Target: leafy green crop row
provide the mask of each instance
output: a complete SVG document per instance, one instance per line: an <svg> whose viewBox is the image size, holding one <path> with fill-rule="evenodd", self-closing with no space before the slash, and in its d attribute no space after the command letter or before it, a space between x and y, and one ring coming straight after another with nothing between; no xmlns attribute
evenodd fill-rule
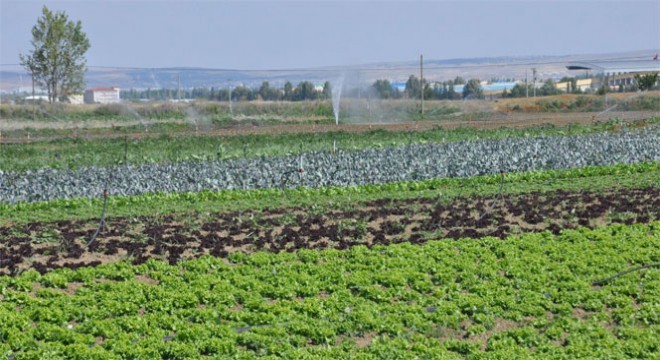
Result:
<svg viewBox="0 0 660 360"><path fill-rule="evenodd" d="M124 262L92 268L64 269L42 275L31 269L16 277L0 277L0 356L22 359L180 359L208 357L335 358L393 359L406 358L581 358L636 359L656 357L660 349L657 337L660 326L660 272L653 268L619 277L604 287L592 287L592 282L635 265L660 261L660 222L650 224L573 230L554 236L548 232L527 234L502 240L487 237L479 240L431 241L422 246L406 244L321 251L302 250L296 253L232 253L228 259L205 257L172 265L151 260L137 267Z"/></svg>
<svg viewBox="0 0 660 360"><path fill-rule="evenodd" d="M338 148L356 150L361 149L400 146L423 143L448 142L489 138L495 139L512 137L573 135L612 131L620 128L622 124L619 120L589 125L574 125L567 127L546 126L521 129L507 129L483 130L464 128L449 130L438 129L418 132L399 133L380 130L361 133L337 133L253 135L230 137L192 136L180 137L170 137L166 135L170 128L166 128L165 133L162 137L136 140L122 138L90 139L63 139L51 141L22 144L0 144L0 171L22 171L46 167L57 168L76 168L89 165L104 166L126 162L133 164L173 162L196 160L202 161L267 156L283 156L312 151L331 151L335 140ZM660 122L660 118L644 120L644 124L655 124Z"/></svg>
<svg viewBox="0 0 660 360"><path fill-rule="evenodd" d="M350 202L387 197L449 196L496 193L501 181L500 174L467 178L447 178L345 187L325 187L317 188L234 190L208 191L180 193L157 193L123 197L110 196L108 200L108 216L126 216L196 210L200 211L237 210L244 208L262 208L276 206L306 205L345 201ZM536 190L547 191L562 189L603 189L621 186L627 187L660 186L660 162L627 165L595 166L560 171L554 170L513 173L505 174L505 193L512 193ZM46 202L19 203L14 205L0 202L0 223L20 223L34 221L48 221L68 219L86 219L99 216L103 199L76 198L55 200Z"/></svg>

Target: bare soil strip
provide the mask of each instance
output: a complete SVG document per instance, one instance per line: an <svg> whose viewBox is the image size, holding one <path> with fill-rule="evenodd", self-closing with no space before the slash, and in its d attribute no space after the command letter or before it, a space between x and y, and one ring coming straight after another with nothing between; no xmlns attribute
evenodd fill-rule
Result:
<svg viewBox="0 0 660 360"><path fill-rule="evenodd" d="M306 133L323 133L340 131L357 133L375 130L382 130L394 132L426 131L438 128L449 130L464 127L480 129L515 128L525 128L545 125L566 126L572 124L591 124L613 118L617 118L624 121L633 121L647 119L660 116L660 111L625 111L604 113L594 112L556 113L516 113L496 112L484 116L475 114L474 120L441 120L405 121L394 123L360 123L335 125L327 124L320 125L292 123L288 124L259 126L251 125L238 125L230 127L200 131L195 131L192 126L190 131L171 132L166 135L177 137L190 136L207 136L218 137L268 134L272 135ZM112 131L98 133L81 133L80 137L86 139L128 137L135 139L163 136L161 132L134 131L129 133ZM58 139L76 137L75 133L68 135L60 135L43 137L19 138L0 138L0 143L17 143L41 141L49 141ZM70 129L74 131L78 127L72 121L70 127L65 123L56 123L58 129ZM100 128L115 128L115 124L109 122ZM121 124L117 123L117 127L137 124L127 122ZM47 123L42 123L39 128L47 128ZM22 122L26 126L33 126L28 122ZM182 121L170 121L179 123Z"/></svg>
<svg viewBox="0 0 660 360"><path fill-rule="evenodd" d="M207 255L225 257L236 250L248 253L256 251L289 252L304 248L319 249L333 248L344 249L357 245L374 246L405 242L422 243L430 239L448 238L457 239L490 236L501 238L518 233L548 231L559 234L560 230L582 226L591 228L616 223L646 223L660 218L660 188L651 187L639 189L622 189L605 193L560 191L543 193L539 192L501 196L478 196L449 199L440 197L398 200L383 199L356 204L350 208L316 212L301 208L282 208L260 211L229 212L210 214L192 214L107 219L107 227L90 246L85 246L96 230L95 221L63 221L52 223L32 223L20 226L0 227L0 274L15 274L27 268L33 268L42 273L60 267L74 268L124 260L141 263L150 258L160 259L175 263L179 260Z"/></svg>

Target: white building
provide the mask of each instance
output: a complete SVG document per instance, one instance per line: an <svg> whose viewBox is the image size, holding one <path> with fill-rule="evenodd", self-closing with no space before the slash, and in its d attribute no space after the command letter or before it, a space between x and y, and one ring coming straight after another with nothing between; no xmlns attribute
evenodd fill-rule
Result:
<svg viewBox="0 0 660 360"><path fill-rule="evenodd" d="M98 88L94 88L85 90L84 95L84 102L90 104L98 103L99 104L117 103L120 102L120 89L113 87L102 87Z"/></svg>

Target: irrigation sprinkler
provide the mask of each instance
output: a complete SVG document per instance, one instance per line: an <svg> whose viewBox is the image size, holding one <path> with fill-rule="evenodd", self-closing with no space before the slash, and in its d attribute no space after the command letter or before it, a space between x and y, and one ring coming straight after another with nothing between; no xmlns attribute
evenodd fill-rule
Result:
<svg viewBox="0 0 660 360"><path fill-rule="evenodd" d="M304 154L300 154L299 158L294 160L293 164L288 167L283 173L280 179L280 187L283 191L290 188L294 188L303 186L307 183L314 187L322 184L322 175L319 173L309 172L305 170L304 163Z"/></svg>
<svg viewBox="0 0 660 360"><path fill-rule="evenodd" d="M110 182L110 174L106 178L102 195L103 197L103 203L101 217L97 229L90 240L86 245L87 248L95 241L101 230L107 230L106 218L107 210L107 204L109 196L108 186ZM127 167L128 143L128 137L126 133L124 139L124 167Z"/></svg>
<svg viewBox="0 0 660 360"><path fill-rule="evenodd" d="M107 182L104 190L103 193L103 205L101 218L98 226L96 231L93 235L89 242L86 245L86 247L89 247L96 239L102 229L107 229L106 220L106 215L108 196L109 196L107 188Z"/></svg>

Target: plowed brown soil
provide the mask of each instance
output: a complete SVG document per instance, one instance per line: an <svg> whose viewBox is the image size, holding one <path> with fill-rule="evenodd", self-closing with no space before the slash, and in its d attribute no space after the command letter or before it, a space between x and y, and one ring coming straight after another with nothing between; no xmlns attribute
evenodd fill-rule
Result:
<svg viewBox="0 0 660 360"><path fill-rule="evenodd" d="M52 223L32 223L20 226L0 227L0 273L15 274L30 267L42 272L61 267L75 268L127 259L137 264L153 257L175 263L181 259L210 255L224 257L234 251L251 252L263 250L272 252L295 251L302 248L323 249L328 248L345 249L357 245L373 246L404 242L422 243L430 239L448 238L457 239L490 236L501 238L517 233L548 231L555 233L568 228L601 226L616 223L646 223L660 218L660 188L624 189L606 193L562 191L501 196L479 196L456 198L383 199L356 204L348 209L331 209L320 213L301 208L285 208L257 211L170 215L164 217L112 218L107 220L107 227L90 246L86 245L96 230L97 223L86 221L64 221Z"/></svg>

